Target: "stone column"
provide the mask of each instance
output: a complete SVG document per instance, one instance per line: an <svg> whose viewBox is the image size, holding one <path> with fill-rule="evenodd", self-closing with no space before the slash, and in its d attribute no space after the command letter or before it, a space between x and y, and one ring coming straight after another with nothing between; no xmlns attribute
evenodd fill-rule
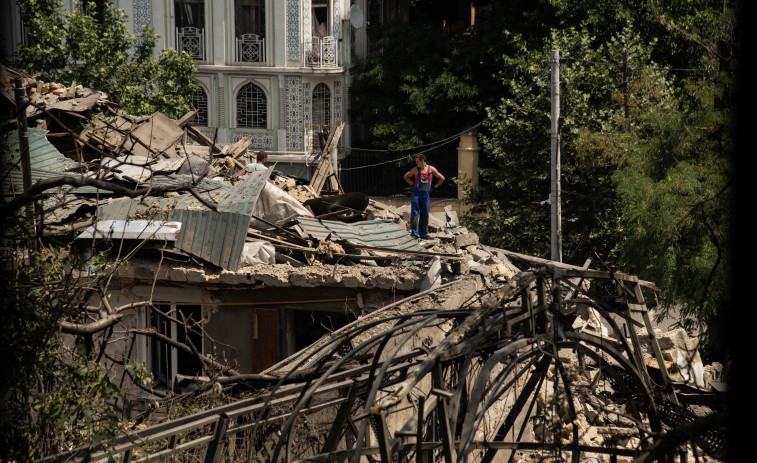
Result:
<svg viewBox="0 0 757 463"><path fill-rule="evenodd" d="M477 139L477 132L474 131L465 133L460 136L460 142L458 148L458 171L457 175L459 179L464 179L470 181L473 186L477 186L479 178L479 156L480 148ZM458 184L458 199L462 201L464 194L462 186Z"/></svg>

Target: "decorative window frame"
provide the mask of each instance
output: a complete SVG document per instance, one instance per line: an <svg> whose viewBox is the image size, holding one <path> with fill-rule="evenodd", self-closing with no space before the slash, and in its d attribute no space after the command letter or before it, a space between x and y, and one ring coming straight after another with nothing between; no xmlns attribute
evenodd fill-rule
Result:
<svg viewBox="0 0 757 463"><path fill-rule="evenodd" d="M231 120L229 126L230 129L243 129L248 131L263 130L272 130L275 117L273 113L273 96L272 87L273 83L271 77L232 77L230 80L232 91L230 101L231 105L230 112ZM266 128L261 128L238 127L237 123L237 97L240 90L248 83L253 83L262 89L266 97Z"/></svg>
<svg viewBox="0 0 757 463"><path fill-rule="evenodd" d="M213 76L195 76L195 80L199 83L203 90L205 91L208 103L208 127L217 127L216 105L214 89L212 84L213 80Z"/></svg>
<svg viewBox="0 0 757 463"><path fill-rule="evenodd" d="M265 17L266 36L264 39L265 61L261 62L245 62L236 60L236 48L235 21L236 17L235 4L234 0L226 0L226 10L230 12L228 16L228 23L231 27L227 27L226 36L227 43L230 44L228 54L225 61L229 65L234 65L254 67L271 66L274 61L273 56L273 44L274 40L278 40L276 31L274 31L273 14L274 5L272 0L265 0Z"/></svg>
<svg viewBox="0 0 757 463"><path fill-rule="evenodd" d="M213 15L212 0L203 0L204 6L204 14L205 20L204 29L204 34L205 60L193 60L198 64L209 64L213 62L214 51L213 42L213 34L210 25L213 25ZM172 48L178 51L178 46L176 32L176 21L175 0L167 0L165 4L168 11L168 19L167 24L168 30L166 36L167 48Z"/></svg>
<svg viewBox="0 0 757 463"><path fill-rule="evenodd" d="M310 99L311 109L311 125L314 124L315 109L314 105L315 103L314 94L318 86L322 84L328 89L329 93L329 98L328 102L329 108L329 121L327 121L328 125L332 127L334 126L334 89L333 82L318 80L320 81L312 81L312 85Z"/></svg>

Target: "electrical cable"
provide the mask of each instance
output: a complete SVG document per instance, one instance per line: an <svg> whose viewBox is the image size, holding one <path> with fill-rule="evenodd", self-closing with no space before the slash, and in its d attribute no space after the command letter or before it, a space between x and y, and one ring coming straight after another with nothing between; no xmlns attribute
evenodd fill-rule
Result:
<svg viewBox="0 0 757 463"><path fill-rule="evenodd" d="M632 66L626 66L627 69L642 70L646 69L651 70L685 72L720 72L720 69L708 68L670 68L646 66L640 66L636 67ZM569 55L565 57L560 57L560 61L570 61L582 63L601 65L611 67L624 67L620 64L606 62L587 60L570 57Z"/></svg>
<svg viewBox="0 0 757 463"><path fill-rule="evenodd" d="M462 131L451 136L429 143L412 147L396 149L379 149L357 148L350 148L349 151L377 152L378 153L392 153L406 151L410 151L427 148L414 154L422 154L445 145L458 139L462 135L471 131L479 127L495 117L493 114ZM531 84L520 93L506 103L503 110L518 101L540 82L540 79L550 72L550 69L546 69L538 76L534 80ZM413 154L407 154L401 157L391 160L369 165L347 168L340 168L340 171L357 170L402 161Z"/></svg>

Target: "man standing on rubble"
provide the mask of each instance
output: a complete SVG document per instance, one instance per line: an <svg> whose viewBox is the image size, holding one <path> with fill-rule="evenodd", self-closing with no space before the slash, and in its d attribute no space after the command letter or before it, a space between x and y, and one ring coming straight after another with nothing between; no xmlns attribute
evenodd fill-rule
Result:
<svg viewBox="0 0 757 463"><path fill-rule="evenodd" d="M267 162L268 154L264 151L259 151L256 157L256 163L247 164L247 168L255 171L266 170L265 163Z"/></svg>
<svg viewBox="0 0 757 463"><path fill-rule="evenodd" d="M419 153L415 158L416 167L407 172L403 177L406 182L412 186L411 205L411 235L416 238L420 237L424 239L428 238L428 226L430 203L430 193L441 185L445 181L445 177L440 173L434 167L427 164L425 155ZM434 184L435 177L438 181Z"/></svg>

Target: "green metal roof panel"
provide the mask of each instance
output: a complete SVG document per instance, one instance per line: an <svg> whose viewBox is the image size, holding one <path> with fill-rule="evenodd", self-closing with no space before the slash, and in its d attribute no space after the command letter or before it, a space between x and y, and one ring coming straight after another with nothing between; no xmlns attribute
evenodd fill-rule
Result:
<svg viewBox="0 0 757 463"><path fill-rule="evenodd" d="M331 234L331 240L345 240L354 244L371 246L397 250L422 252L426 251L403 227L389 220L381 219L352 223L316 219L308 217L298 217L297 220L300 226L307 235L319 240L324 240Z"/></svg>
<svg viewBox="0 0 757 463"><path fill-rule="evenodd" d="M257 171L250 174L242 181L226 192L219 201L218 207L219 211L235 212L250 215L257 200L268 179L268 170Z"/></svg>
<svg viewBox="0 0 757 463"><path fill-rule="evenodd" d="M238 268L250 223L252 210L268 178L265 170L250 175L238 184L222 193L218 200L218 211L213 211L201 205L190 206L192 202L189 198L180 201L171 213L169 220L181 222L182 227L173 246L233 272Z"/></svg>
<svg viewBox="0 0 757 463"><path fill-rule="evenodd" d="M28 128L28 136L30 155L32 183L65 175L78 178L82 175L77 172L69 172L80 169L79 163L64 156L46 138L47 130ZM1 181L3 194L23 191L23 176L18 135L18 131L11 131L3 142L9 149L2 149L6 154L3 160L7 167ZM99 189L89 186L73 188L67 185L61 188L79 193L96 193Z"/></svg>
<svg viewBox="0 0 757 463"><path fill-rule="evenodd" d="M167 220L177 203L183 197L170 197L146 196L142 198L122 198L111 200L105 200L101 202L98 208L98 216L99 220L131 220L135 219L150 220ZM188 196L195 198L191 195L183 195Z"/></svg>

